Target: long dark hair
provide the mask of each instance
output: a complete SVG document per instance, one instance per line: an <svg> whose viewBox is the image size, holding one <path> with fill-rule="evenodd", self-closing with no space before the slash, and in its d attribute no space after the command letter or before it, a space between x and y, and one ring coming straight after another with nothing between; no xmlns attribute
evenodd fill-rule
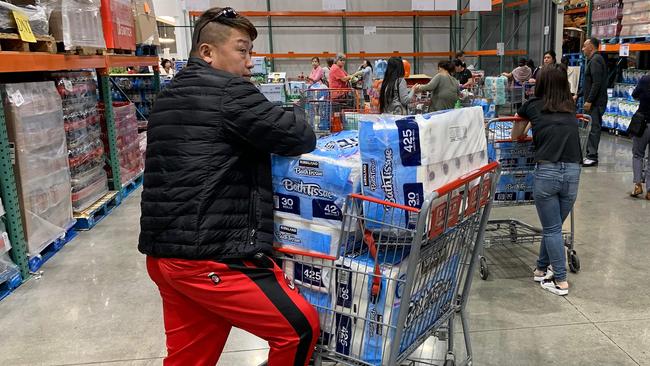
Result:
<svg viewBox="0 0 650 366"><path fill-rule="evenodd" d="M384 78L380 90L380 111L383 113L388 106L393 100L395 88L400 78L405 77L405 72L403 63L401 57L391 57L388 61Z"/></svg>
<svg viewBox="0 0 650 366"><path fill-rule="evenodd" d="M543 100L543 112L555 113L560 112L571 113L575 113L575 106L570 89L570 85L568 80L566 67L562 64L552 64L543 67L540 72L540 75L535 88L535 96Z"/></svg>
<svg viewBox="0 0 650 366"><path fill-rule="evenodd" d="M363 68L368 67L369 67L372 69L370 70L374 70L372 64L369 60L365 59L364 58L362 65Z"/></svg>

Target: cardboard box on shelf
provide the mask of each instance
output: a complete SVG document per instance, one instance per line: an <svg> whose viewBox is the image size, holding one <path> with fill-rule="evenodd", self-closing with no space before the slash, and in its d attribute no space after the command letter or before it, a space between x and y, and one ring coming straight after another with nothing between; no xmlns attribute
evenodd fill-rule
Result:
<svg viewBox="0 0 650 366"><path fill-rule="evenodd" d="M155 12L153 2L152 0L136 0L133 2L133 6L135 21L135 28L136 44L154 45L159 46L160 44Z"/></svg>
<svg viewBox="0 0 650 366"><path fill-rule="evenodd" d="M63 42L65 49L70 50L81 47L105 48L102 23L100 17L100 5L99 0L48 0L40 2L51 11L49 24L50 32L57 42Z"/></svg>
<svg viewBox="0 0 650 366"><path fill-rule="evenodd" d="M101 15L104 32L104 37L107 49L131 50L135 50L136 39L134 17L130 0L101 0Z"/></svg>

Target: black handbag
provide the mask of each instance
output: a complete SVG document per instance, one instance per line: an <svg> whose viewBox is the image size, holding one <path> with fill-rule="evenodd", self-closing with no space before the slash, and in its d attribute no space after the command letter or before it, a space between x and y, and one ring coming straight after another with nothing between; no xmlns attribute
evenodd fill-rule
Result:
<svg viewBox="0 0 650 366"><path fill-rule="evenodd" d="M639 137L643 136L644 133L647 126L646 118L644 114L637 110L633 116L627 130L627 133L634 136Z"/></svg>

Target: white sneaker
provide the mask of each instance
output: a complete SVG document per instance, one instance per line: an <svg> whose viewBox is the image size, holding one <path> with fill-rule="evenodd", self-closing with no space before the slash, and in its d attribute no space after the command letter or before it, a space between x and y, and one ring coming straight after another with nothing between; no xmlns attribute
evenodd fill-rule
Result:
<svg viewBox="0 0 650 366"><path fill-rule="evenodd" d="M533 280L536 282L540 282L549 280L553 279L554 275L553 271L552 271L551 267L548 267L546 272L541 276L537 276L534 274Z"/></svg>
<svg viewBox="0 0 650 366"><path fill-rule="evenodd" d="M589 167L598 165L598 161L596 160L594 160L587 158L586 157L583 161L582 165L586 167Z"/></svg>
<svg viewBox="0 0 650 366"><path fill-rule="evenodd" d="M560 296L564 296L568 295L568 287L567 289L563 289L558 286L555 281L556 280L552 280L548 281L542 281L540 284L542 288L552 293Z"/></svg>

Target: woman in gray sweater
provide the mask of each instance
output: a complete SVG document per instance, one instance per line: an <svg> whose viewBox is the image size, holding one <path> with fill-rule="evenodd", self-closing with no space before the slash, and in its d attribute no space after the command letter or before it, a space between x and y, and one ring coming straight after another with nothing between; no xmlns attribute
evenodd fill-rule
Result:
<svg viewBox="0 0 650 366"><path fill-rule="evenodd" d="M416 93L421 92L430 91L432 95L432 111L437 111L449 109L453 109L458 98L459 90L459 82L451 75L455 69L450 61L440 61L438 64L438 72L427 85L416 85L412 88Z"/></svg>
<svg viewBox="0 0 650 366"><path fill-rule="evenodd" d="M380 90L380 112L382 113L403 115L407 114L407 108L408 102L413 98L413 91L409 92L406 82L404 78L405 72L401 57L391 57L388 61L384 78Z"/></svg>

